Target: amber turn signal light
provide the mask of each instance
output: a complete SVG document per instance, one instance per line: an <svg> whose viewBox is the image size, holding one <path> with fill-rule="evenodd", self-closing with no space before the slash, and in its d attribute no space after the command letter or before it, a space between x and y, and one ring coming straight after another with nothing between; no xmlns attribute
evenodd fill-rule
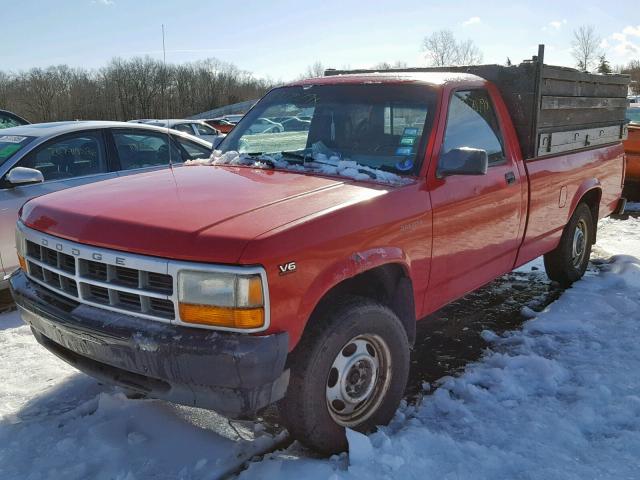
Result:
<svg viewBox="0 0 640 480"><path fill-rule="evenodd" d="M23 256L19 254L18 253L18 257L20 268L25 272L27 272L27 265L25 260Z"/></svg>
<svg viewBox="0 0 640 480"><path fill-rule="evenodd" d="M239 329L256 329L264 326L264 310L262 307L258 308L233 308L203 305L180 303L179 305L180 317L183 322L196 324Z"/></svg>

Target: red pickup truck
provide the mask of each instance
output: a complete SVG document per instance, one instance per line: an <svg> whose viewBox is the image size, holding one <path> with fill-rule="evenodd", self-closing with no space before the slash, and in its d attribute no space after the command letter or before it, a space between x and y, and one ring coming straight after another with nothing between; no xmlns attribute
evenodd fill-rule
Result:
<svg viewBox="0 0 640 480"><path fill-rule="evenodd" d="M579 72L548 67L539 60L505 68L493 84L491 67L472 73L427 71L343 74L301 81L270 91L238 124L207 163L147 173L66 190L29 201L21 210L16 241L22 268L9 281L23 319L43 346L90 375L151 397L213 409L234 418L249 418L276 401L288 430L304 444L327 453L346 449L345 427L366 431L390 420L403 396L418 319L542 254L550 278L569 286L585 272L599 219L620 207L623 176L624 107L617 133L597 133L591 143L579 137L589 135L595 122L583 122L573 102L568 110L578 128L554 130L563 100L523 84L547 85L548 75L579 77ZM311 118L309 131L252 133L253 121L287 115ZM588 107L585 114L615 125L619 119L617 101L606 107ZM629 80L619 75L592 79L594 83L613 82L607 98L616 98ZM584 100L586 89L579 98L582 106L602 103Z"/></svg>

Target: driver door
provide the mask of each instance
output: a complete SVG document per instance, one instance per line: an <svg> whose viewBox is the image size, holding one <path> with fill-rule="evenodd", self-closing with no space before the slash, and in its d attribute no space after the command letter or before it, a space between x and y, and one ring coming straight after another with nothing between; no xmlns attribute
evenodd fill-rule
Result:
<svg viewBox="0 0 640 480"><path fill-rule="evenodd" d="M432 263L427 304L430 309L435 309L481 286L512 269L516 258L519 234L523 217L523 181L516 166L516 156L504 142L492 99L488 91L481 89L453 91L449 104L448 115L440 156L453 149L468 147L485 150L488 155L489 163L486 175L453 175L438 179L435 167L429 172L430 192L433 211L433 240Z"/></svg>

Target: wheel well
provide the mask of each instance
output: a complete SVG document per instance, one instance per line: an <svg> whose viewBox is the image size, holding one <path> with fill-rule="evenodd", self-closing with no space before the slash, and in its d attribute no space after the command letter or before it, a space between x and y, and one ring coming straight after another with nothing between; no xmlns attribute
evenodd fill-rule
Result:
<svg viewBox="0 0 640 480"><path fill-rule="evenodd" d="M372 269L345 280L332 287L317 304L305 329L309 327L310 323L316 321L342 297L348 295L354 295L372 299L390 308L398 317L405 328L410 344L414 344L416 332L415 305L412 283L403 266L399 264L387 264Z"/></svg>
<svg viewBox="0 0 640 480"><path fill-rule="evenodd" d="M598 187L594 189L590 190L584 194L579 203L585 203L589 208L591 212L595 228L595 234L597 237L597 225L599 217L599 209L602 192ZM594 237L594 244L596 240Z"/></svg>

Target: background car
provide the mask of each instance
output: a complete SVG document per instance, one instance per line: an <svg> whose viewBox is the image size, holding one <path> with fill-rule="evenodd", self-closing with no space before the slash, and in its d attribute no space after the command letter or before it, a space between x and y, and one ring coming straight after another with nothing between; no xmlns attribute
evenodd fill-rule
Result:
<svg viewBox="0 0 640 480"><path fill-rule="evenodd" d="M196 137L172 130L167 135L167 129L147 125L118 122L79 121L36 124L10 128L0 131L0 267L0 290L7 287L6 277L18 267L14 235L18 210L28 200L34 197L75 186L141 172L168 167L170 163L180 164L189 159L209 158L213 145Z"/></svg>
<svg viewBox="0 0 640 480"><path fill-rule="evenodd" d="M30 122L14 113L4 110L0 110L0 129L4 129L29 124Z"/></svg>
<svg viewBox="0 0 640 480"><path fill-rule="evenodd" d="M236 123L233 123L223 118L216 118L214 119L204 120L205 123L216 129L222 133L227 134L235 127Z"/></svg>
<svg viewBox="0 0 640 480"><path fill-rule="evenodd" d="M636 103L637 106L630 106L627 110L626 117L629 122L628 127L628 137L623 143L625 151L626 162L624 195L630 200L636 201L640 201L640 103Z"/></svg>
<svg viewBox="0 0 640 480"><path fill-rule="evenodd" d="M280 120L278 120L284 128L285 131L307 131L310 129L311 121L309 120L305 120L301 119L296 116L286 117Z"/></svg>
<svg viewBox="0 0 640 480"><path fill-rule="evenodd" d="M280 133L285 131L284 126L280 123L279 123L267 118L259 118L248 128L247 133L257 134L262 133Z"/></svg>
<svg viewBox="0 0 640 480"><path fill-rule="evenodd" d="M156 119L154 120L143 120L142 123L155 126L168 128L199 137L201 139L212 143L215 149L225 136L218 130L206 124L205 122L197 120L179 119L162 120Z"/></svg>
<svg viewBox="0 0 640 480"><path fill-rule="evenodd" d="M229 115L224 115L222 118L227 121L235 125L236 124L244 117L244 114L227 114Z"/></svg>

